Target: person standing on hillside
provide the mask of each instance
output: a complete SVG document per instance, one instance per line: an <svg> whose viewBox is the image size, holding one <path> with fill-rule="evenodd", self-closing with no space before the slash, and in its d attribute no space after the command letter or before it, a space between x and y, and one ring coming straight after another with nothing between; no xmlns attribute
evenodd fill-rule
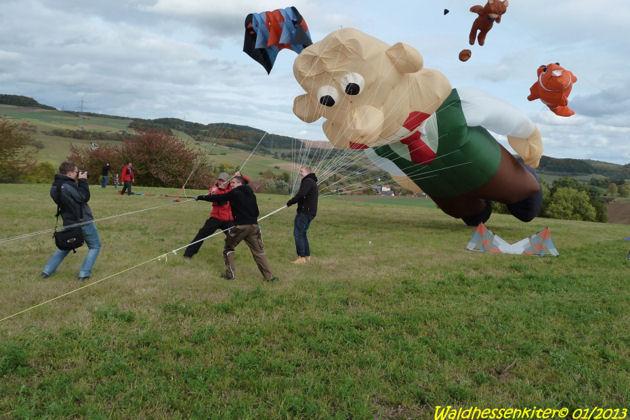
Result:
<svg viewBox="0 0 630 420"><path fill-rule="evenodd" d="M110 169L111 169L110 164L111 163L107 163L103 166L102 171L102 182L101 186L102 188L106 188L108 181L108 177Z"/></svg>
<svg viewBox="0 0 630 420"><path fill-rule="evenodd" d="M212 203L212 210L210 216L185 251L183 257L190 259L198 252L203 243L202 239L212 235L218 229L225 231L234 225L234 222L229 202L225 201L216 201ZM208 191L208 195L219 195L231 192L230 179L228 173L222 172L218 176L217 181ZM237 172L246 182L249 182L249 178Z"/></svg>
<svg viewBox="0 0 630 420"><path fill-rule="evenodd" d="M296 216L294 220L294 238L296 247L297 259L292 263L297 264L303 264L310 261L310 248L308 239L306 234L311 222L315 217L317 212L318 198L318 193L317 178L309 166L304 166L300 168L299 173L302 178L299 190L286 204L289 207L294 204L298 204Z"/></svg>
<svg viewBox="0 0 630 420"><path fill-rule="evenodd" d="M132 194L131 188L132 184L135 180L134 172L133 167L130 161L123 169L121 175L121 180L123 183L123 187L121 191L121 195L124 195L126 190L129 196Z"/></svg>
<svg viewBox="0 0 630 420"><path fill-rule="evenodd" d="M82 282L88 279L101 248L101 243L91 210L87 203L91 197L87 180L87 172L78 172L77 165L72 162L63 162L59 168L59 173L55 175L50 191L50 196L59 206L64 227L80 223L83 236L89 250L82 263L77 279ZM53 274L70 251L57 249L40 274L41 278L46 278ZM74 183L78 177L78 183Z"/></svg>
<svg viewBox="0 0 630 420"><path fill-rule="evenodd" d="M229 201L235 225L227 233L223 253L226 270L222 277L230 280L235 278L234 259L234 253L237 245L244 240L248 246L257 265L265 281L275 281L279 280L271 272L268 260L264 251L262 237L258 221L259 211L255 194L242 176L237 175L231 181L231 191L221 195L214 195L198 196L194 199L214 202Z"/></svg>

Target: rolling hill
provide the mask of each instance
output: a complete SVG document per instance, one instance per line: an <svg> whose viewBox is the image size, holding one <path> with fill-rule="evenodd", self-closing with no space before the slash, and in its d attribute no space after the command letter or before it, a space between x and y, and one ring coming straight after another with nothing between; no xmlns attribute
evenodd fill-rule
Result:
<svg viewBox="0 0 630 420"><path fill-rule="evenodd" d="M168 130L173 134L201 145L219 147L220 153L226 152L221 146L250 152L264 135L265 131L251 127L226 123L201 124L175 118L143 119L92 113L82 113L71 111L60 111L50 106L40 104L35 99L23 96L0 94L0 115L34 125L36 129L35 138L43 147L42 160L58 161L67 155L70 143L110 142L121 141L125 134L132 133L135 128L151 127ZM622 165L600 161L563 158L562 159L543 156L538 171L546 182L551 182L558 177L569 176L587 182L592 178L608 178L614 180L630 180L630 164ZM289 156L291 151L303 142L308 142L312 148L329 148L328 142L316 142L268 133L257 148L257 154L270 156L280 160ZM274 169L282 162L270 162L270 169Z"/></svg>

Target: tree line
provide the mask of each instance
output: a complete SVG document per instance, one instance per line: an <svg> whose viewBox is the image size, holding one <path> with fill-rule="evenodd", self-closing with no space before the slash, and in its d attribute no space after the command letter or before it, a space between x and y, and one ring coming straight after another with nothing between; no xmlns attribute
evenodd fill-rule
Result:
<svg viewBox="0 0 630 420"><path fill-rule="evenodd" d="M540 183L543 190L543 205L539 216L558 219L600 222L607 222L607 204L614 199L614 196L604 195L600 189L590 187L579 181L570 177L565 177L554 180L551 186L543 182ZM510 214L505 204L494 202L492 207L496 212Z"/></svg>
<svg viewBox="0 0 630 420"><path fill-rule="evenodd" d="M561 159L542 156L539 167L537 168L540 172L564 174L573 176L582 175L597 174L602 175L607 178L620 179L630 179L630 164L622 165L600 162L566 158Z"/></svg>
<svg viewBox="0 0 630 420"><path fill-rule="evenodd" d="M111 132L101 132L82 129L72 130L74 129L64 129L58 128L42 132L48 135L69 138L84 140L104 140L123 141L131 136L131 134L125 131Z"/></svg>
<svg viewBox="0 0 630 420"><path fill-rule="evenodd" d="M48 110L56 110L56 108L38 103L35 99L26 96L16 95L0 94L0 104L4 104L8 105L28 107L33 107L40 108Z"/></svg>
<svg viewBox="0 0 630 420"><path fill-rule="evenodd" d="M248 148L249 151L258 144L262 148L269 150L277 148L282 149L293 149L296 143L302 141L296 138L271 134L266 134L261 130L250 127L226 123L213 123L205 125L200 123L190 122L175 118L161 118L152 120L134 119L129 125L131 128L138 129L152 128L157 129L175 130L183 132L190 136L197 141L204 142L217 142L228 144L233 147Z"/></svg>

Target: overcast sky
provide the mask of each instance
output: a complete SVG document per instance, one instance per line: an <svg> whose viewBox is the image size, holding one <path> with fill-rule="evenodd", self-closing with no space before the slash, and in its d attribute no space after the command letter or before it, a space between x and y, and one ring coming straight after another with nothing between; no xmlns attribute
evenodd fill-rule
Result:
<svg viewBox="0 0 630 420"><path fill-rule="evenodd" d="M24 95L60 109L85 111L141 118L174 117L202 123L226 122L246 125L277 134L314 140L325 140L320 123L306 124L292 114L293 98L303 92L291 74L295 52L282 50L270 75L242 51L245 15L295 5L305 18L314 42L340 27L354 27L391 44L402 41L418 49L424 57L425 67L441 70L455 86L474 86L496 96L526 112L541 129L546 156L601 160L623 164L630 163L630 29L630 0L607 0L603 6L593 0L511 0L506 14L488 35L485 46L468 47L467 38L474 16L468 9L474 1L365 1L299 0L288 3L264 0L0 0L0 93ZM579 77L568 102L577 115L567 118L555 116L540 101L530 102L526 99L539 65L558 62ZM463 47L472 49L472 58L464 64L456 58Z"/></svg>

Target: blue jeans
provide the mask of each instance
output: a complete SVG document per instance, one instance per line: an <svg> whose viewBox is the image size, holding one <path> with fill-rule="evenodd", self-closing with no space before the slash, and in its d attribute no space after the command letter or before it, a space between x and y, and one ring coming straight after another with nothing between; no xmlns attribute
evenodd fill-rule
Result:
<svg viewBox="0 0 630 420"><path fill-rule="evenodd" d="M108 176L102 176L102 182L101 186L102 188L106 188L108 181Z"/></svg>
<svg viewBox="0 0 630 420"><path fill-rule="evenodd" d="M294 222L294 236L296 247L297 255L300 257L310 256L310 251L308 239L306 233L314 216L308 214L302 213L297 213Z"/></svg>
<svg viewBox="0 0 630 420"><path fill-rule="evenodd" d="M89 277L93 267L101 248L101 244L97 229L94 223L90 223L82 226L82 230L85 242L87 245L89 250L82 263L78 277ZM48 275L52 275L70 251L57 249L44 268L42 272Z"/></svg>

